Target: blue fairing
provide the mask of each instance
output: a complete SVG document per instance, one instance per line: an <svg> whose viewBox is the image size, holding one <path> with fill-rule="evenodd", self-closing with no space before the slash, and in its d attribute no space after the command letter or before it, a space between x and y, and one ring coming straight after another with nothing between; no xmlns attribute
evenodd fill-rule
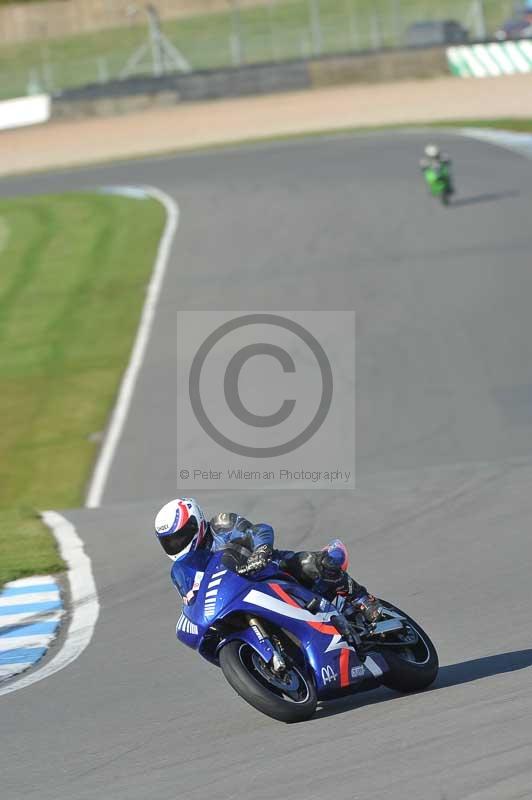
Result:
<svg viewBox="0 0 532 800"><path fill-rule="evenodd" d="M325 698L351 691L365 681L373 681L388 669L381 655L374 654L362 664L353 648L349 647L330 623L331 616L338 613L335 607L323 600L319 614L312 614L303 606L316 596L295 582L273 562L252 579L242 577L223 565L223 552L213 553L197 551L187 555L175 562L171 578L184 596L191 593L177 624L176 632L178 639L216 664L219 648L232 639L246 640L267 662L271 657L269 642L260 641L245 621L245 615L253 615L270 624L269 629L289 631L292 641L297 641L301 657L313 672L319 696ZM243 620L236 631L234 623Z"/></svg>

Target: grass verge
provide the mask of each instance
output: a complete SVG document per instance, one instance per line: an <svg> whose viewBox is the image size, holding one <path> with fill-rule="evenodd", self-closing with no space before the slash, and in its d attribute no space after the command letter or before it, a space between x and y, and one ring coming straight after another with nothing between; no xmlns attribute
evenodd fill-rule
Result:
<svg viewBox="0 0 532 800"><path fill-rule="evenodd" d="M501 118L492 120L460 120L448 122L433 123L429 126L434 126L481 128L488 128L526 133L532 133L532 119L518 119Z"/></svg>
<svg viewBox="0 0 532 800"><path fill-rule="evenodd" d="M57 571L62 566L53 539L37 517L35 509L72 507L81 504L85 485L132 344L164 222L164 210L156 201L90 193L0 200L0 419L4 420L0 437L0 583L27 575Z"/></svg>

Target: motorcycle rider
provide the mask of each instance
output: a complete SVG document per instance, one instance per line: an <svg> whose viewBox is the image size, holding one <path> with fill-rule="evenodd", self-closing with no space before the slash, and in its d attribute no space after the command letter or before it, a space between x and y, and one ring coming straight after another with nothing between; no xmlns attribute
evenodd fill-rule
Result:
<svg viewBox="0 0 532 800"><path fill-rule="evenodd" d="M433 169L438 170L440 166L444 164L450 167L451 163L449 156L445 153L441 152L440 148L436 145L432 144L428 144L424 150L424 156L420 161L420 166L423 172L428 169L432 168Z"/></svg>
<svg viewBox="0 0 532 800"><path fill-rule="evenodd" d="M231 542L233 552L241 555L240 564L236 569L239 575L250 576L262 569L273 559L300 583L335 604L345 617L361 611L367 620L373 623L380 615L378 601L347 572L349 558L345 545L337 538L321 550L296 552L274 550L274 531L270 524L263 523L253 524L244 517L232 512L220 512L207 521L201 508L193 498L178 498L164 505L155 518L155 532L165 552L174 561L171 577L185 604L190 602L197 591L206 566L213 552L223 549ZM190 568L195 569L197 578L190 587ZM185 559L188 570L183 569Z"/></svg>

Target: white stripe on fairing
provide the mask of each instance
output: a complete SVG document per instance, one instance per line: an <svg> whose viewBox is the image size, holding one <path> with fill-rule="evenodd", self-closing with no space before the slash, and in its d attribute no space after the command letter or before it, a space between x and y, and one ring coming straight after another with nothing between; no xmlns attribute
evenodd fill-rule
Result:
<svg viewBox="0 0 532 800"><path fill-rule="evenodd" d="M5 584L5 588L14 588L21 587L38 586L44 584L56 583L54 577L50 575L45 575L47 576L43 576L28 578L24 578L9 582Z"/></svg>
<svg viewBox="0 0 532 800"><path fill-rule="evenodd" d="M226 574L227 570L224 570L217 572L212 575L212 578L216 578L225 574Z"/></svg>
<svg viewBox="0 0 532 800"><path fill-rule="evenodd" d="M208 590L205 594L206 599L207 598L213 596L217 596L219 590L218 589L214 589L209 591Z"/></svg>
<svg viewBox="0 0 532 800"><path fill-rule="evenodd" d="M179 619L176 627L177 629L189 634L197 634L198 630L197 626L189 620L186 616L182 615Z"/></svg>
<svg viewBox="0 0 532 800"><path fill-rule="evenodd" d="M29 594L25 594L4 596L0 595L0 607L16 606L20 606L48 601L55 601L60 599L59 589L54 591L46 592L37 592Z"/></svg>
<svg viewBox="0 0 532 800"><path fill-rule="evenodd" d="M54 657L45 663L43 667L34 671L7 686L0 688L0 696L31 685L59 671L73 662L79 657L91 641L99 612L99 603L90 560L84 550L84 546L73 525L62 516L52 511L42 512L42 519L52 531L57 541L62 558L67 563L71 603L71 617L64 642ZM53 615L41 615L40 619L51 620Z"/></svg>
<svg viewBox="0 0 532 800"><path fill-rule="evenodd" d="M179 223L179 209L174 199L164 192L154 187L132 187L144 191L146 195L162 203L167 213L166 225L160 241L153 271L143 308L140 322L130 359L122 380L116 401L90 484L86 500L86 507L95 508L100 506L107 479L129 410L138 375L143 364L146 349L150 335L175 233Z"/></svg>
<svg viewBox="0 0 532 800"><path fill-rule="evenodd" d="M208 584L208 588L210 589L212 587L216 586L220 584L222 580L222 578L218 578L218 579L210 581Z"/></svg>
<svg viewBox="0 0 532 800"><path fill-rule="evenodd" d="M375 662L371 656L367 656L364 662L364 666L366 666L373 676L376 677L382 676L383 672L376 662Z"/></svg>
<svg viewBox="0 0 532 800"><path fill-rule="evenodd" d="M6 651L22 647L47 647L55 637L55 633L38 635L40 634L26 636L22 635L20 636L0 637L0 652Z"/></svg>
<svg viewBox="0 0 532 800"><path fill-rule="evenodd" d="M0 634L7 628L20 623L26 624L31 621L31 623L57 621L63 616L64 610L48 612L27 612L0 616Z"/></svg>
<svg viewBox="0 0 532 800"><path fill-rule="evenodd" d="M251 590L243 599L245 602L263 607L289 617L303 621L324 623L329 621L332 615L332 612L312 614L305 609L288 604L283 601L256 590Z"/></svg>

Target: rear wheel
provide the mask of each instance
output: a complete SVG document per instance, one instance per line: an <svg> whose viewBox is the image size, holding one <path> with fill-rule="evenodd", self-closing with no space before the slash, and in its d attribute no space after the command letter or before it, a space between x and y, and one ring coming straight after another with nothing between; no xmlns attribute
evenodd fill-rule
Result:
<svg viewBox="0 0 532 800"><path fill-rule="evenodd" d="M219 656L220 665L225 677L234 690L245 700L259 711L275 719L288 723L303 721L309 719L314 713L318 701L314 682L305 670L290 662L285 674L281 676L273 672L270 667L248 643L240 641L232 641L223 647Z"/></svg>
<svg viewBox="0 0 532 800"><path fill-rule="evenodd" d="M439 665L437 652L430 638L416 622L402 611L387 603L383 603L384 607L401 615L405 622L405 632L397 636L397 645L385 647L380 651L391 669L382 676L381 682L388 687L401 692L410 692L423 690L433 683L438 673Z"/></svg>

